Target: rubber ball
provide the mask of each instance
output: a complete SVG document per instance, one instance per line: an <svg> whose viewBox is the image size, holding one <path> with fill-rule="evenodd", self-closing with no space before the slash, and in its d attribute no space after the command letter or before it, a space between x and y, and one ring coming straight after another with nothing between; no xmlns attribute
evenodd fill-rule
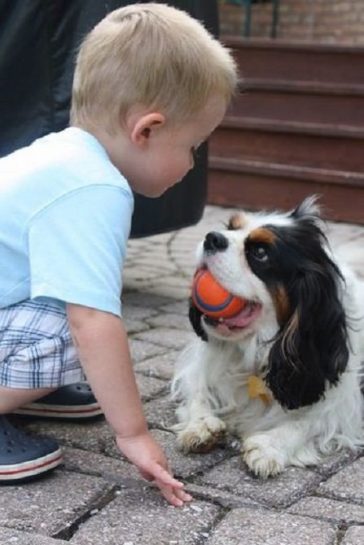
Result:
<svg viewBox="0 0 364 545"><path fill-rule="evenodd" d="M220 285L217 281L207 269L200 269L195 275L192 288L192 299L196 307L205 315L215 318L230 318L238 314L244 308L245 304L244 300L233 295Z"/></svg>

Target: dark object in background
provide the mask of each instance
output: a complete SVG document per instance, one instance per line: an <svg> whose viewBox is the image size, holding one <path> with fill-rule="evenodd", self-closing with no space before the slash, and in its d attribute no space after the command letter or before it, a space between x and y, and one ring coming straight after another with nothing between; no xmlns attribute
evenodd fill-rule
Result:
<svg viewBox="0 0 364 545"><path fill-rule="evenodd" d="M0 0L0 157L5 155L20 147L30 144L33 140L50 132L60 131L68 125L71 89L75 55L80 42L87 32L110 11L134 2L118 0L99 2L92 0ZM185 178L183 182L171 189L159 199L150 199L136 195L135 210L132 228L132 236L139 237L168 231L194 224L200 219L206 202L207 182L207 146L203 145L199 152L195 167ZM218 20L217 1L213 0L168 0L169 4L186 11L206 24L207 28L217 36Z"/></svg>

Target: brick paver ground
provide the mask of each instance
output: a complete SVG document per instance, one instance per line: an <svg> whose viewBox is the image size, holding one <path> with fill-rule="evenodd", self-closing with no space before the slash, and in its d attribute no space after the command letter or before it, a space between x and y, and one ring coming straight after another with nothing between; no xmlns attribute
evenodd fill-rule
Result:
<svg viewBox="0 0 364 545"><path fill-rule="evenodd" d="M237 441L232 440L208 454L185 456L177 450L171 427L175 421L173 404L169 398L169 383L176 357L193 336L187 317L187 298L194 266L194 251L197 243L208 230L221 227L229 218L231 210L215 207L207 207L202 221L196 226L168 234L131 241L124 277L124 311L137 378L150 428L164 447L177 476L183 479L195 499L190 505L178 510L168 506L154 489L140 479L135 469L121 457L114 444L112 435L103 419L88 423L17 420L18 424L32 431L46 433L57 438L65 449L65 465L46 478L26 485L0 488L0 545L54 545L68 543L75 545L356 545L364 543L364 457L344 453L325 459L318 467L304 469L290 468L280 476L264 481L255 478L247 471L239 457ZM364 278L364 226L345 224L328 224L333 246L352 254L354 267Z"/></svg>

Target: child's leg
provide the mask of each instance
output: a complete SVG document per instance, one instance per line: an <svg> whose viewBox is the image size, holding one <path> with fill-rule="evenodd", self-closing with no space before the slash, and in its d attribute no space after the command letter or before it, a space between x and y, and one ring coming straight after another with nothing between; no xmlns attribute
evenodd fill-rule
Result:
<svg viewBox="0 0 364 545"><path fill-rule="evenodd" d="M14 411L20 407L26 404L36 400L54 391L54 388L23 389L13 388L8 388L0 386L0 414L5 414L10 413Z"/></svg>
<svg viewBox="0 0 364 545"><path fill-rule="evenodd" d="M39 394L24 399L21 407L16 399L12 402L16 414L43 416L50 418L90 418L103 414L100 407L87 383L83 382L84 378L70 334L65 309L54 301L47 299L38 299L25 301L4 309L0 309L0 386L19 390L20 396L25 394L22 390L39 390ZM0 415L7 411L7 402L0 399Z"/></svg>
<svg viewBox="0 0 364 545"><path fill-rule="evenodd" d="M20 482L44 473L58 466L62 460L61 449L53 439L41 437L32 437L17 429L3 415L17 409L22 412L21 407L39 399L46 399L57 394L59 386L69 387L83 378L83 375L69 331L65 310L60 305L48 300L28 300L0 310L0 483L8 484ZM57 406L61 405L57 399Z"/></svg>
<svg viewBox="0 0 364 545"><path fill-rule="evenodd" d="M79 364L73 347L69 339L67 319L64 310L58 304L47 301L36 301L28 300L0 310L0 414L8 413L55 390L60 386L80 379ZM47 472L60 464L62 460L61 449L53 439L29 436L12 425L5 416L0 416L0 483L17 483Z"/></svg>

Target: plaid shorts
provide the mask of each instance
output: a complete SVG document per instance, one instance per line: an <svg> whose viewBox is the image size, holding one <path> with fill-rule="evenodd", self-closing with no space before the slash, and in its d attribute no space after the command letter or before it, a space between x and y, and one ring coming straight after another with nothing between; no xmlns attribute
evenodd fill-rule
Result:
<svg viewBox="0 0 364 545"><path fill-rule="evenodd" d="M64 309L51 300L27 300L0 310L0 386L27 389L57 387L78 382L85 379L70 333L66 313Z"/></svg>

